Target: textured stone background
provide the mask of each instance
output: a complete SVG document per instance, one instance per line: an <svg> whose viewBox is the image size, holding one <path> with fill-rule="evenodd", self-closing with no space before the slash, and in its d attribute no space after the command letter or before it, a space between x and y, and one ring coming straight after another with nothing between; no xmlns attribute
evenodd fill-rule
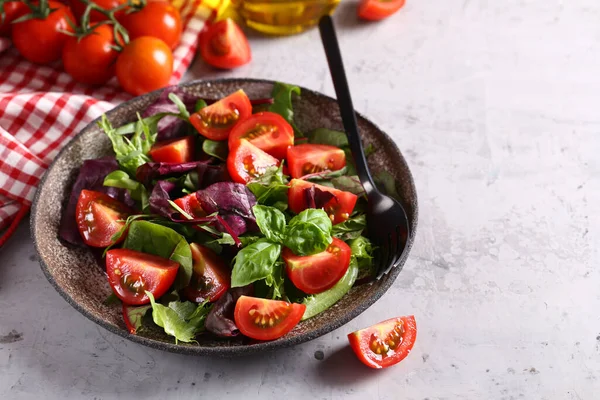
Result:
<svg viewBox="0 0 600 400"><path fill-rule="evenodd" d="M141 347L102 330L76 312L51 288L38 266L26 223L0 252L0 399L33 399L192 398L439 399L596 399L600 390L600 274L598 269L600 236L600 5L597 0L451 0L409 1L404 11L379 24L358 24L354 17L354 1L344 1L336 16L356 108L394 136L413 170L420 199L420 224L416 245L403 272L388 293L363 315L329 335L295 348L257 357L231 360L197 358L168 354ZM218 73L197 61L186 79L238 76L282 80L334 94L317 31L278 40L252 36L253 63L232 73ZM391 316L414 313L420 330L412 355L395 368L372 372L358 363L346 346L345 334Z"/></svg>

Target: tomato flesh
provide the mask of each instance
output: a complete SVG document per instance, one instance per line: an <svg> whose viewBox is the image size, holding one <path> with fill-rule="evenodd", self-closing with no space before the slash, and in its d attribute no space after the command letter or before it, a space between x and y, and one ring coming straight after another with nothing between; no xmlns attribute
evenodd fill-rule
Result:
<svg viewBox="0 0 600 400"><path fill-rule="evenodd" d="M146 304L151 301L144 291L150 292L157 299L167 292L175 280L179 266L177 262L161 257L128 249L114 249L108 251L106 255L106 270L110 286L117 297L124 303L128 305L138 305Z"/></svg>
<svg viewBox="0 0 600 400"><path fill-rule="evenodd" d="M249 117L252 112L252 106L247 96L242 89L220 100L209 106L203 108L199 111L191 115L190 121L199 133L209 139L218 141L227 139L233 127L239 122Z"/></svg>
<svg viewBox="0 0 600 400"><path fill-rule="evenodd" d="M383 19L388 17L396 12L405 5L405 0L362 0L357 11L359 17L366 20L374 21Z"/></svg>
<svg viewBox="0 0 600 400"><path fill-rule="evenodd" d="M355 194L348 192L316 184L299 179L292 179L290 183L290 187L288 191L288 204L291 211L295 213L299 213L305 209L309 208L305 191L306 189L310 189L313 185L319 190L332 193L335 197L333 198L322 207L329 216L333 224L337 224L343 222L348 219L353 210L358 198Z"/></svg>
<svg viewBox="0 0 600 400"><path fill-rule="evenodd" d="M417 330L416 323L414 316L404 316L387 320L367 328L348 334L348 339L353 350L361 362L370 367L376 369L389 367L403 360L410 352L416 339Z"/></svg>
<svg viewBox="0 0 600 400"><path fill-rule="evenodd" d="M177 205L188 214L194 218L200 218L206 216L206 212L202 208L201 204L197 198L196 193L192 193L180 198L173 200Z"/></svg>
<svg viewBox="0 0 600 400"><path fill-rule="evenodd" d="M300 178L304 176L325 171L334 171L342 169L346 164L345 154L343 150L334 146L315 144L302 144L287 148L287 159L290 173L293 178Z"/></svg>
<svg viewBox="0 0 600 400"><path fill-rule="evenodd" d="M237 301L234 313L234 319L237 326L241 333L251 338L258 340L273 340L281 337L291 331L298 323L302 317L306 308L305 304L290 303L283 301L265 299L246 296L241 296Z"/></svg>
<svg viewBox="0 0 600 400"><path fill-rule="evenodd" d="M351 249L346 243L334 237L332 242L325 251L313 255L305 256L296 256L289 248L284 248L282 256L286 264L286 271L289 278L296 287L306 293L311 294L315 294L320 293L334 286L344 275L348 269L350 263Z"/></svg>
<svg viewBox="0 0 600 400"><path fill-rule="evenodd" d="M246 183L256 178L265 173L268 167L279 165L279 160L268 154L244 139L242 139L239 145L229 153L227 160L227 166L229 174L234 182L242 183Z"/></svg>
<svg viewBox="0 0 600 400"><path fill-rule="evenodd" d="M244 33L234 21L230 19L226 19L217 22L207 27L200 35L200 51L203 58L207 63L215 67L223 69L230 69L238 67L247 63L251 60L251 50L247 39Z"/></svg>
<svg viewBox="0 0 600 400"><path fill-rule="evenodd" d="M192 277L189 285L183 290L183 294L188 300L200 303L207 301L214 302L220 298L230 287L230 272L225 261L207 247L193 243L190 244L194 264Z"/></svg>
<svg viewBox="0 0 600 400"><path fill-rule="evenodd" d="M82 190L78 199L76 207L76 219L79 232L86 244L93 247L105 247L113 244L111 237L119 231L125 225L125 221L132 212L125 205L105 194L100 192L86 190ZM119 241L124 239L124 234Z"/></svg>
<svg viewBox="0 0 600 400"><path fill-rule="evenodd" d="M182 138L173 139L156 143L148 153L153 160L157 162L174 163L183 163L193 161L194 151L194 136L187 136Z"/></svg>
<svg viewBox="0 0 600 400"><path fill-rule="evenodd" d="M294 131L290 124L282 117L278 114L270 112L260 112L235 125L230 134L228 144L230 150L237 147L242 139L247 140L255 146L276 158L281 159L285 158L289 147L294 144Z"/></svg>

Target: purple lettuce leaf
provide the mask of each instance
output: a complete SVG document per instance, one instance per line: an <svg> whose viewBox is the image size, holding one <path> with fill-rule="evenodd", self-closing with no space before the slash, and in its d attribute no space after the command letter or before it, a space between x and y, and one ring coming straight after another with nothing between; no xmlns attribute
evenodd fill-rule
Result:
<svg viewBox="0 0 600 400"><path fill-rule="evenodd" d="M146 186L150 185L153 180L182 174L193 170L200 167L204 168L208 168L208 164L206 167L203 165L208 163L210 161L192 161L194 162L180 163L148 162L137 168L136 175L136 179Z"/></svg>
<svg viewBox="0 0 600 400"><path fill-rule="evenodd" d="M187 93L175 86L164 89L156 101L146 108L142 115L143 118L149 117L156 114L165 112L174 113L178 113L179 109L168 97L170 93L173 93L181 99L189 112L193 112L197 97ZM180 137L185 135L185 129L183 129L185 121L173 116L165 116L160 120L158 124L157 141L161 141Z"/></svg>
<svg viewBox="0 0 600 400"><path fill-rule="evenodd" d="M199 164L197 168L199 187L200 189L205 188L215 183L231 181L226 165L226 164L211 165L207 163Z"/></svg>
<svg viewBox="0 0 600 400"><path fill-rule="evenodd" d="M226 337L238 336L239 330L234 321L234 315L235 305L238 299L243 295L251 296L253 293L253 289L252 285L242 287L232 288L217 300L207 317L205 323L205 327L207 331L219 336Z"/></svg>
<svg viewBox="0 0 600 400"><path fill-rule="evenodd" d="M314 208L318 209L322 208L329 202L335 198L337 202L336 196L333 193L319 189L315 184L310 187L305 189L304 194L307 204L309 208Z"/></svg>
<svg viewBox="0 0 600 400"><path fill-rule="evenodd" d="M166 181L158 181L156 185L153 188L151 193L149 197L149 203L150 209L153 213L170 218L175 211L169 202L171 198L169 194L176 189L176 185L172 182Z"/></svg>

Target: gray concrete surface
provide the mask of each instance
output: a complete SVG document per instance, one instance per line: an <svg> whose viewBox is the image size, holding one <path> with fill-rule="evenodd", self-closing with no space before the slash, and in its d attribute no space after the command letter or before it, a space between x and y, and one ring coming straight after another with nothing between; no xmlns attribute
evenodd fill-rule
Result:
<svg viewBox="0 0 600 400"><path fill-rule="evenodd" d="M0 399L232 399L251 398L274 399L597 399L600 394L600 274L599 270L600 216L600 3L596 0L456 0L410 1L398 16L378 24L356 24L352 1L344 2L336 17L356 107L395 137L414 172L420 198L420 227L416 244L405 269L389 292L364 314L333 333L295 348L250 358L231 360L196 358L164 353L133 344L100 328L72 309L52 288L40 272L26 222L0 253ZM218 73L197 61L186 79L234 76L260 77L293 82L330 94L334 94L316 30L303 35L279 39L252 37L253 63L231 73ZM415 315L420 329L413 353L402 363L385 371L371 371L359 364L345 346L347 332L402 313ZM317 351L324 352L324 360L314 358Z"/></svg>

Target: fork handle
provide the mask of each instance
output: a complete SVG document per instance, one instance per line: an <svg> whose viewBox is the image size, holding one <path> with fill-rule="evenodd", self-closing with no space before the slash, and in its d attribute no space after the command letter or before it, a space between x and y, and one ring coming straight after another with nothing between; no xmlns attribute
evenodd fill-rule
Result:
<svg viewBox="0 0 600 400"><path fill-rule="evenodd" d="M319 22L319 28L331 75L334 86L342 120L356 166L357 174L364 188L367 195L373 191L375 187L370 173L368 167L361 140L359 134L356 116L354 110L340 50L334 26L330 15L324 15Z"/></svg>

